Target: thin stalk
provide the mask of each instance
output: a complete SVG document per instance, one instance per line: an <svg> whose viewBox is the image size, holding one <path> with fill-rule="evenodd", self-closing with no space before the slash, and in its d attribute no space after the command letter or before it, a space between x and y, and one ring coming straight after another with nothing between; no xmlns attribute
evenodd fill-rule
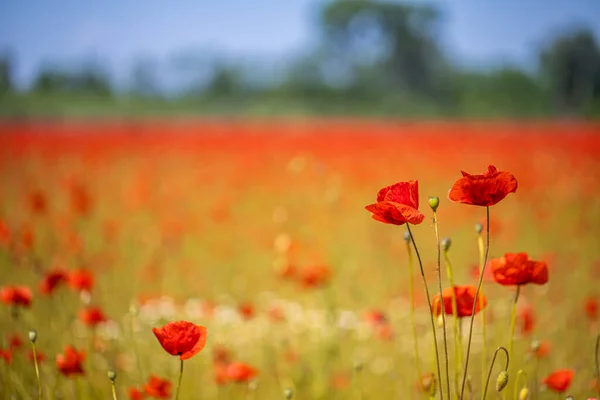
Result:
<svg viewBox="0 0 600 400"><path fill-rule="evenodd" d="M115 382L112 382L111 386L112 388L112 394L113 400L117 400L117 396L116 391Z"/></svg>
<svg viewBox="0 0 600 400"><path fill-rule="evenodd" d="M442 290L441 263L441 256L440 243L438 223L437 219L437 215L435 211L433 213L433 224L436 237L437 251L437 276L440 300L440 303L443 304ZM446 375L447 395L448 399L450 399L450 380L448 352L446 329L446 323L445 312L443 309L441 312L442 320L443 336ZM441 385L441 378L440 383Z"/></svg>
<svg viewBox="0 0 600 400"><path fill-rule="evenodd" d="M184 360L180 360L180 369L178 383L178 387L177 385L175 400L179 400L179 396L181 385L183 373Z"/></svg>
<svg viewBox="0 0 600 400"><path fill-rule="evenodd" d="M596 379L596 388L598 392L599 397L600 395L600 343L600 334L598 334L596 338L595 351L595 357Z"/></svg>
<svg viewBox="0 0 600 400"><path fill-rule="evenodd" d="M480 275L477 289L475 295L470 322L466 356L465 360L465 364L461 388L460 400L464 395L465 386L468 370L469 359L472 340L473 326L477 302L479 298L479 294L482 284L485 270L489 253L490 231L489 223L490 219L490 213L489 206L486 209L486 247L484 260Z"/></svg>
<svg viewBox="0 0 600 400"><path fill-rule="evenodd" d="M506 356L506 361L504 371L508 371L508 369L510 361L510 357L508 351L503 346L497 348L495 352L488 372L484 390L482 399L485 400L487 393L489 385L489 382L495 361L497 357L497 355L500 350L504 351L504 352Z"/></svg>
<svg viewBox="0 0 600 400"><path fill-rule="evenodd" d="M422 381L421 383L422 372L420 364L419 348L418 343L418 339L415 320L415 301L414 297L413 276L413 257L411 248L409 242L407 242L407 247L409 266L409 295L411 304L410 315L412 329L413 339L414 352L416 360L417 380L419 384L420 389L422 389Z"/></svg>
<svg viewBox="0 0 600 400"><path fill-rule="evenodd" d="M463 350L462 335L460 331L459 324L460 321L457 314L457 304L456 293L454 290L453 269L449 255L449 250L445 250L444 255L445 263L450 287L453 288L452 293L452 310L454 321L455 356L455 374L457 375L455 379L456 384L457 395L458 391L460 367L463 363Z"/></svg>
<svg viewBox="0 0 600 400"><path fill-rule="evenodd" d="M527 375L525 371L521 369L521 370L518 371L514 388L513 395L513 400L518 400L519 392L519 386L522 374L523 375L525 375L525 379L527 380Z"/></svg>
<svg viewBox="0 0 600 400"><path fill-rule="evenodd" d="M37 383L38 391L38 400L42 400L42 389L40 376L39 367L37 359L36 347L35 342L32 341L32 348L33 358L35 369Z"/></svg>
<svg viewBox="0 0 600 400"><path fill-rule="evenodd" d="M481 311L480 309L482 328L482 386L485 378L485 367L487 364L487 343L486 320L486 311L483 307L483 304L480 304ZM480 263L480 273L483 277L484 255L484 243L482 235L478 233L479 265ZM488 223L489 226L489 220Z"/></svg>
<svg viewBox="0 0 600 400"><path fill-rule="evenodd" d="M514 337L516 325L516 317L517 303L519 298L520 292L520 285L517 285L517 287L514 300L512 307L511 316L510 331L508 351L509 351L509 355L512 356L512 352L514 343Z"/></svg>
<svg viewBox="0 0 600 400"><path fill-rule="evenodd" d="M437 337L435 323L433 313L431 306L431 300L424 272L422 261L420 255L410 228L410 224L406 224L410 237L411 241L415 250L419 264L421 274L426 294L427 301L430 312L430 320L433 334L434 346L435 351L437 372L440 382L441 387L441 372L439 354L437 346ZM440 396L441 400L444 398L443 393L440 387Z"/></svg>

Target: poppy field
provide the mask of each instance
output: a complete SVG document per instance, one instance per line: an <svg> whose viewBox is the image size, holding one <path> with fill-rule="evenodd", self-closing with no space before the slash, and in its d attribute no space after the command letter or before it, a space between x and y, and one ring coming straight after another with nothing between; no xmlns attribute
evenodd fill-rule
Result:
<svg viewBox="0 0 600 400"><path fill-rule="evenodd" d="M139 121L0 122L0 399L499 399L590 399L600 397L598 385L600 273L600 124L573 122L408 122L353 120L209 120Z"/></svg>

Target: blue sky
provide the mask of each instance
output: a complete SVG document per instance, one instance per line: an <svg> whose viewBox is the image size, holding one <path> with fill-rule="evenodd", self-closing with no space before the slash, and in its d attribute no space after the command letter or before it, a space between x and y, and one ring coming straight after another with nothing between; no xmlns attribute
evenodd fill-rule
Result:
<svg viewBox="0 0 600 400"><path fill-rule="evenodd" d="M0 48L12 48L17 59L16 75L19 83L24 86L43 62L73 62L87 56L94 56L106 62L117 77L126 75L134 58L146 55L162 62L183 49L205 49L235 57L249 57L272 60L285 59L310 48L317 40L317 15L322 2L314 0L53 0L2 0L0 6ZM575 24L585 25L593 30L600 39L600 0L420 0L438 5L444 12L444 20L442 40L451 58L457 62L471 66L486 66L502 63L515 63L532 66L535 61L535 50L559 28L566 28Z"/></svg>

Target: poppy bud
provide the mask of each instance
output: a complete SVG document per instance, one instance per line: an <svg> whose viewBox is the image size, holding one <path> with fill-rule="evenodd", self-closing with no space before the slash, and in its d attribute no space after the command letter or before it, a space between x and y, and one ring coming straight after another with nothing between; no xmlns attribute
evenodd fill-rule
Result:
<svg viewBox="0 0 600 400"><path fill-rule="evenodd" d="M407 243L409 243L411 239L411 236L409 231L406 231L404 234L404 241Z"/></svg>
<svg viewBox="0 0 600 400"><path fill-rule="evenodd" d="M498 376L496 382L496 390L497 392L501 392L506 386L507 385L509 380L509 376L507 371L501 371Z"/></svg>
<svg viewBox="0 0 600 400"><path fill-rule="evenodd" d="M441 240L441 244L442 250L446 252L450 249L452 242L450 238L446 237Z"/></svg>
<svg viewBox="0 0 600 400"><path fill-rule="evenodd" d="M286 400L291 400L293 397L294 393L292 389L291 388L287 388L285 389L284 390L284 396Z"/></svg>
<svg viewBox="0 0 600 400"><path fill-rule="evenodd" d="M35 343L37 339L37 332L34 330L32 330L28 332L29 340L33 343Z"/></svg>
<svg viewBox="0 0 600 400"><path fill-rule="evenodd" d="M116 381L117 375L116 371L112 370L109 370L108 373L108 377L110 381L114 383Z"/></svg>
<svg viewBox="0 0 600 400"><path fill-rule="evenodd" d="M483 225L480 223L476 223L475 226L475 230L478 235L480 235L483 231Z"/></svg>
<svg viewBox="0 0 600 400"><path fill-rule="evenodd" d="M572 396L570 395L566 397L566 400L574 400L575 399L574 396Z"/></svg>
<svg viewBox="0 0 600 400"><path fill-rule="evenodd" d="M531 343L531 351L535 353L539 350L541 344L539 340L533 340Z"/></svg>
<svg viewBox="0 0 600 400"><path fill-rule="evenodd" d="M522 388L519 393L519 400L527 400L529 397L529 392L528 388Z"/></svg>
<svg viewBox="0 0 600 400"><path fill-rule="evenodd" d="M436 212L439 205L439 197L435 196L431 196L428 201L430 206L434 213L435 212Z"/></svg>

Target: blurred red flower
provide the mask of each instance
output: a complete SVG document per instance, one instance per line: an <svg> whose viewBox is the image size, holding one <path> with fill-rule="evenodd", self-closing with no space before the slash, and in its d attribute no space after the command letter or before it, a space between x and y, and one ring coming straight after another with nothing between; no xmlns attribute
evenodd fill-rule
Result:
<svg viewBox="0 0 600 400"><path fill-rule="evenodd" d="M47 202L45 194L40 190L34 190L29 193L27 197L27 201L29 209L32 213L37 214L45 214L47 210Z"/></svg>
<svg viewBox="0 0 600 400"><path fill-rule="evenodd" d="M72 182L69 186L70 205L73 212L81 216L87 215L91 212L92 204L92 198L87 188L83 185L77 182Z"/></svg>
<svg viewBox="0 0 600 400"><path fill-rule="evenodd" d="M68 377L76 375L80 375L84 374L84 370L82 364L85 359L85 351L78 352L73 346L67 345L64 350L64 354L58 354L56 357L56 363L57 367L62 374Z"/></svg>
<svg viewBox="0 0 600 400"><path fill-rule="evenodd" d="M30 307L32 302L32 293L28 286L5 286L0 289L0 298L2 301L4 303L11 306L15 306Z"/></svg>
<svg viewBox="0 0 600 400"><path fill-rule="evenodd" d="M9 349L0 349L0 359L4 359L5 363L9 366L12 362L12 351Z"/></svg>
<svg viewBox="0 0 600 400"><path fill-rule="evenodd" d="M537 347L533 349L533 355L538 358L543 358L547 356L550 352L552 346L550 341L548 340L544 340L540 341Z"/></svg>
<svg viewBox="0 0 600 400"><path fill-rule="evenodd" d="M485 173L474 175L461 171L463 177L457 180L449 192L448 197L451 201L466 204L480 206L491 206L496 204L505 198L510 193L516 192L518 185L516 178L511 173L497 170L495 166L489 164L488 169Z"/></svg>
<svg viewBox="0 0 600 400"><path fill-rule="evenodd" d="M80 268L72 271L68 274L68 283L74 290L91 292L94 285L94 277L93 273L89 270L84 268Z"/></svg>
<svg viewBox="0 0 600 400"><path fill-rule="evenodd" d="M214 362L213 365L215 383L218 385L223 385L227 383L229 379L228 375L227 374L228 365L226 363Z"/></svg>
<svg viewBox="0 0 600 400"><path fill-rule="evenodd" d="M82 309L80 312L79 315L80 320L86 325L91 327L95 327L99 324L107 321L108 319L100 308L96 306L93 306Z"/></svg>
<svg viewBox="0 0 600 400"><path fill-rule="evenodd" d="M531 283L541 285L548 282L548 268L546 262L542 261L536 261L529 259L528 253L520 253L516 254L510 253L506 253L504 257L493 259L490 262L489 266L494 276L494 280L501 285L523 285Z"/></svg>
<svg viewBox="0 0 600 400"><path fill-rule="evenodd" d="M598 318L598 314L599 306L598 301L596 298L592 297L588 297L585 302L584 309L585 307L585 311L587 318L591 321L596 321Z"/></svg>
<svg viewBox="0 0 600 400"><path fill-rule="evenodd" d="M249 365L242 362L234 362L228 365L226 373L228 378L233 381L238 382L247 382L253 378L258 375L258 371L254 368Z"/></svg>
<svg viewBox="0 0 600 400"><path fill-rule="evenodd" d="M24 343L23 339L17 334L13 334L8 337L9 349L11 350L15 350L22 347Z"/></svg>
<svg viewBox="0 0 600 400"><path fill-rule="evenodd" d="M454 288L447 288L442 291L443 306L446 314L451 315L453 314L452 299L452 290L454 290L457 307L457 316L460 318L472 315L473 305L477 288L471 285L461 286L456 286L455 284ZM434 297L432 301L432 309L435 315L441 314L440 296L438 292ZM475 309L475 314L476 314L488 305L486 297L479 293L479 300Z"/></svg>
<svg viewBox="0 0 600 400"><path fill-rule="evenodd" d="M10 230L6 224L6 223L1 220L0 221L0 245L6 247L10 244L11 234Z"/></svg>
<svg viewBox="0 0 600 400"><path fill-rule="evenodd" d="M250 303L244 303L239 305L238 309L240 313L244 319L248 320L254 317L255 315L255 311L254 306Z"/></svg>
<svg viewBox="0 0 600 400"><path fill-rule="evenodd" d="M307 267L303 268L300 272L299 277L300 282L304 288L314 288L318 287L323 286L328 283L331 277L331 271L329 267L322 265L314 265Z"/></svg>
<svg viewBox="0 0 600 400"><path fill-rule="evenodd" d="M372 213L372 218L380 222L397 225L402 225L407 222L411 224L418 224L422 223L424 219L424 215L418 211L419 202L418 197L418 181L414 181L400 182L382 189L377 193L377 202L366 206L365 208Z"/></svg>
<svg viewBox="0 0 600 400"><path fill-rule="evenodd" d="M185 360L190 358L201 351L205 346L207 338L207 329L202 326L198 326L190 322L184 321L178 321L176 322L171 322L160 328L153 328L152 331L165 351L172 355L180 356L180 360Z"/></svg>
<svg viewBox="0 0 600 400"><path fill-rule="evenodd" d="M159 376L151 375L148 380L148 381L144 386L144 390L145 394L151 397L158 398L166 399L170 398L171 394L171 390L172 384L169 380L160 378Z"/></svg>
<svg viewBox="0 0 600 400"><path fill-rule="evenodd" d="M549 389L559 393L563 393L568 389L575 374L574 370L568 369L561 369L555 371L543 379L543 382Z"/></svg>
<svg viewBox="0 0 600 400"><path fill-rule="evenodd" d="M144 392L141 390L135 387L130 387L128 390L128 395L130 400L143 400L145 396Z"/></svg>
<svg viewBox="0 0 600 400"><path fill-rule="evenodd" d="M38 350L36 350L35 358L39 364L43 362L47 359L46 355ZM26 356L28 361L32 362L33 364L34 358L33 350L30 350L27 354Z"/></svg>
<svg viewBox="0 0 600 400"><path fill-rule="evenodd" d="M534 311L533 307L528 305L522 307L519 312L518 316L520 323L522 336L523 335L531 334L535 326L535 320L536 320Z"/></svg>
<svg viewBox="0 0 600 400"><path fill-rule="evenodd" d="M68 281L68 275L67 271L61 268L60 268L47 272L42 279L39 285L39 289L40 293L47 295L52 294L57 287L62 283Z"/></svg>

